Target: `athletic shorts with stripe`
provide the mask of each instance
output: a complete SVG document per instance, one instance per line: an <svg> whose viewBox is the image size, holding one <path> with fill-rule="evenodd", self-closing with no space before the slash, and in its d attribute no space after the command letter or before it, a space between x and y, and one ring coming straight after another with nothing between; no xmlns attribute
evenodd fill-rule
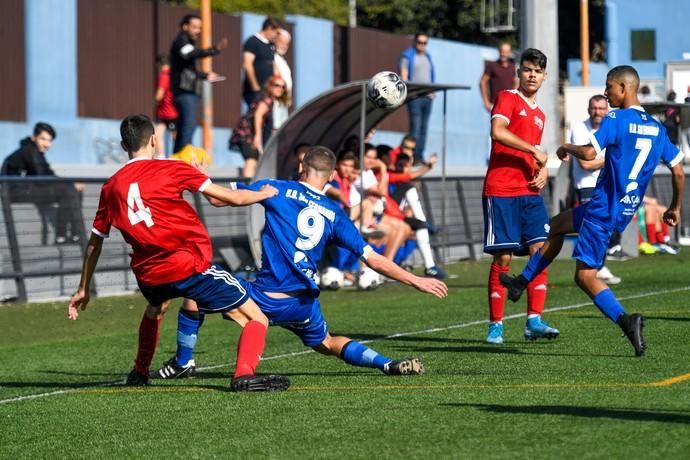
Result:
<svg viewBox="0 0 690 460"><path fill-rule="evenodd" d="M484 252L491 254L503 250L510 250L517 254L526 254L530 245L547 240L549 229L549 220L543 198L539 195L523 195L525 196L507 197L485 196L482 199L484 218Z"/></svg>
<svg viewBox="0 0 690 460"><path fill-rule="evenodd" d="M248 298L246 290L231 274L216 265L212 265L209 269L202 273L198 273L179 281L153 286L149 286L139 283L140 291L151 305L159 305L165 301L179 297L192 299L197 303L199 311L206 313L221 313L229 311L242 305Z"/></svg>

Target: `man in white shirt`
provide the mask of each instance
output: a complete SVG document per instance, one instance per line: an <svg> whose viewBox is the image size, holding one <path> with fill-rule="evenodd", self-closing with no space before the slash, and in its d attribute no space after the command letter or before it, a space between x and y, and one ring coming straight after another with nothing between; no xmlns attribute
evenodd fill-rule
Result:
<svg viewBox="0 0 690 460"><path fill-rule="evenodd" d="M576 189L578 201L580 205L590 201L594 192L600 172L604 165L605 149L593 160L586 161L579 159L572 162L572 178ZM590 143L589 133L597 131L602 121L608 112L608 104L605 96L597 94L590 98L588 109L589 119L573 125L570 135L570 143L577 145L586 145ZM597 273L597 277L608 284L618 284L622 279L616 276L604 265ZM618 251L622 252L619 244L613 244L609 253L618 246ZM619 243L620 234L615 234L612 239L617 238Z"/></svg>
<svg viewBox="0 0 690 460"><path fill-rule="evenodd" d="M285 29L281 28L275 41L276 53L274 56L274 63L276 71L281 77L285 83L288 96L288 102L286 103L276 100L273 107L273 129L276 130L286 121L289 115L289 109L292 99L292 89L293 83L291 70L286 60L286 56L291 42L291 34Z"/></svg>

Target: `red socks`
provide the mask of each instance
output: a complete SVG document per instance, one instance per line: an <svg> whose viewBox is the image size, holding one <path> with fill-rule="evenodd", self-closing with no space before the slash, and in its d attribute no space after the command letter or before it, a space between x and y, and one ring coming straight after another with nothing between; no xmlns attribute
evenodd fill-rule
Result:
<svg viewBox="0 0 690 460"><path fill-rule="evenodd" d="M502 267L496 263L492 263L490 269L488 284L488 294L489 312L490 322L496 322L501 321L503 316L506 296L506 288L500 283L499 276L500 273L509 273L509 267Z"/></svg>
<svg viewBox="0 0 690 460"><path fill-rule="evenodd" d="M541 315L544 308L547 294L547 269L538 274L527 286L527 297L528 309L527 311L528 315L535 314Z"/></svg>
<svg viewBox="0 0 690 460"><path fill-rule="evenodd" d="M137 355L135 359L134 369L137 373L148 376L151 362L155 353L159 335L159 331L160 319L150 319L145 314L142 318L139 329L139 341Z"/></svg>
<svg viewBox="0 0 690 460"><path fill-rule="evenodd" d="M249 321L243 329L239 339L237 350L237 361L236 370L234 376L235 378L248 375L253 375L258 364L265 347L265 341L267 329L263 324L257 321Z"/></svg>
<svg viewBox="0 0 690 460"><path fill-rule="evenodd" d="M657 234L656 225L657 224L654 223L650 224L646 224L647 238L647 242L650 244L656 244L660 241L657 241Z"/></svg>

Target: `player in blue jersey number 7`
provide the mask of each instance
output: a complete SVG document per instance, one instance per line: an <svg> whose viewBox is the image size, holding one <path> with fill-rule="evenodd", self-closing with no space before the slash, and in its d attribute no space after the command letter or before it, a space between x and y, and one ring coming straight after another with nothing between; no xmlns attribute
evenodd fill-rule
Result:
<svg viewBox="0 0 690 460"><path fill-rule="evenodd" d="M281 326L296 334L304 344L323 354L337 356L350 365L376 368L389 375L421 374L425 371L419 359L394 360L381 355L360 343L343 336L330 336L318 299L320 289L314 281L314 275L329 240L359 256L361 260L374 270L423 292L443 299L447 294L447 286L437 279L416 276L378 254L362 239L358 230L337 203L321 192L333 176L336 160L334 155L327 147L315 146L307 152L303 161L302 181L261 180L249 186L237 184L238 188L260 189L269 184L278 189L278 194L262 203L265 210L266 222L262 235L262 266L254 282L239 281L273 325ZM192 354L201 320L194 310L194 303L186 300L180 313L178 325L178 347L176 357L168 361L155 375L159 378L176 378L192 375ZM248 318L244 314L227 314L244 328ZM225 205L217 200L209 200L215 205Z"/></svg>
<svg viewBox="0 0 690 460"><path fill-rule="evenodd" d="M584 160L593 160L601 150L606 149L605 166L601 173L591 201L574 209L569 209L552 218L549 238L540 251L532 256L523 272L516 277L502 276L501 281L508 289L508 297L514 301L518 299L529 281L548 266L561 249L565 234L575 232L579 234L573 253L576 263L575 283L590 297L597 308L607 317L618 324L633 346L636 356L643 356L646 347L642 332L644 317L639 314L628 315L607 285L596 277L596 272L603 264L609 238L614 231L622 232L633 217L642 201L647 186L659 162L665 163L672 171L673 194L670 206L664 215L664 221L673 227L678 223L684 182L684 173L681 162L683 155L669 140L664 127L643 110L638 99L639 75L633 67L624 65L615 67L608 72L605 93L611 107L620 109L608 113L598 130L590 135L591 144L583 146L565 144L558 149L557 155L566 162L571 155Z"/></svg>

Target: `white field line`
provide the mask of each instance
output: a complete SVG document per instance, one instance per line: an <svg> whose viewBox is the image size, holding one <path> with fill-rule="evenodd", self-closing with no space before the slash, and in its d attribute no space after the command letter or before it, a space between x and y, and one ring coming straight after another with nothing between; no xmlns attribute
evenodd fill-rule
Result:
<svg viewBox="0 0 690 460"><path fill-rule="evenodd" d="M386 340L415 335L439 332L456 329L465 328L478 325L488 324L489 320L486 319L414 331L396 333L381 338L361 341L359 343L370 343L382 340ZM80 391L86 389L111 386L123 385L122 380L117 381L85 386L77 388L71 388L49 392L27 395L0 400L0 404L2 404L71 393ZM622 301L631 300L665 294L688 291L690 286L686 286L669 290L648 292L619 298L618 300ZM274 360L315 353L310 349L301 351L282 354L266 357L262 357L262 361ZM545 309L544 312L555 312L580 308L586 306L593 305L591 301L565 306ZM202 367L197 368L202 371L216 369L233 365L235 363L226 363L217 365ZM507 316L502 319L506 320L518 319L526 316L526 312Z"/></svg>

